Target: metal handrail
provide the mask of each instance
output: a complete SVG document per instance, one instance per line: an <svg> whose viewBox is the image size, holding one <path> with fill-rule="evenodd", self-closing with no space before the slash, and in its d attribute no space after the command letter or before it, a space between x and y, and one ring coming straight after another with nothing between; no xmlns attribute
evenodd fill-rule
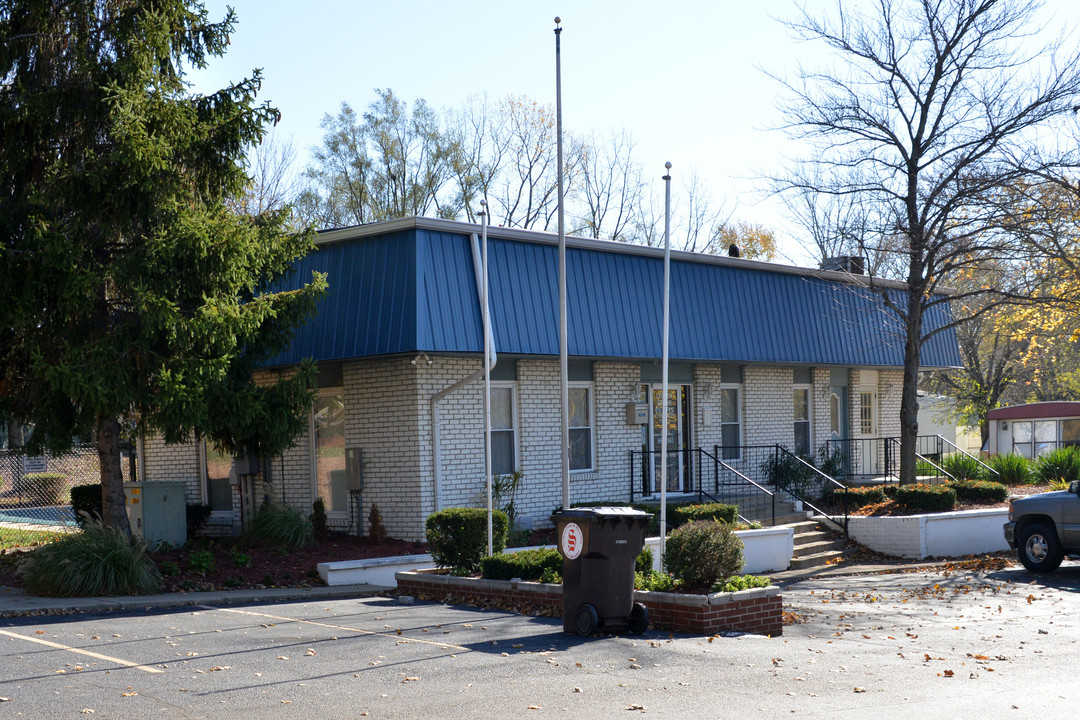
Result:
<svg viewBox="0 0 1080 720"><path fill-rule="evenodd" d="M823 472L796 454L791 452L781 445L777 444L776 449L778 455L785 455L795 459L800 464L804 466L834 485L841 490L843 516L843 529L846 535L848 531L848 504L847 487ZM793 494L805 505L810 507L820 515L835 523L829 513L804 497Z"/></svg>
<svg viewBox="0 0 1080 720"><path fill-rule="evenodd" d="M771 496L776 495L774 493L763 486L757 483L741 472L732 467L723 461L719 461L719 465L749 484Z"/></svg>
<svg viewBox="0 0 1080 720"><path fill-rule="evenodd" d="M916 453L917 460L921 460L935 469L942 475L948 478L949 481L955 481L956 478L939 465L931 460L918 453Z"/></svg>
<svg viewBox="0 0 1080 720"><path fill-rule="evenodd" d="M1000 473L990 466L980 460L980 459L957 446L957 445L939 434L935 436L945 444L953 448L957 452L961 453L975 461L984 469L992 473L1000 479Z"/></svg>

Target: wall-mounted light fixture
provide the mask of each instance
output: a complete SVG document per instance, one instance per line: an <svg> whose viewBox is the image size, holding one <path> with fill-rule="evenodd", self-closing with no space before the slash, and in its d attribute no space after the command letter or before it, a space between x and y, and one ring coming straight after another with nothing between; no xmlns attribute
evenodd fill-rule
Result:
<svg viewBox="0 0 1080 720"><path fill-rule="evenodd" d="M1006 420L1002 420L1001 423L1001 428L1004 432L1004 430L1008 430L1008 424Z"/></svg>
<svg viewBox="0 0 1080 720"><path fill-rule="evenodd" d="M433 365L433 359L428 356L426 352L420 352L411 362L412 365L417 365L418 361L422 359L426 362L427 366Z"/></svg>

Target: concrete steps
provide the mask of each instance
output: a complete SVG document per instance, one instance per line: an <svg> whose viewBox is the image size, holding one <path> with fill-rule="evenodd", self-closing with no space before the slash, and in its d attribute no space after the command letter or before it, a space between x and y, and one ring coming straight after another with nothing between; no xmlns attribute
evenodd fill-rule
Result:
<svg viewBox="0 0 1080 720"><path fill-rule="evenodd" d="M817 522L808 520L787 524L794 529L794 551L790 569L802 569L824 565L830 561L842 556L844 541L838 538Z"/></svg>

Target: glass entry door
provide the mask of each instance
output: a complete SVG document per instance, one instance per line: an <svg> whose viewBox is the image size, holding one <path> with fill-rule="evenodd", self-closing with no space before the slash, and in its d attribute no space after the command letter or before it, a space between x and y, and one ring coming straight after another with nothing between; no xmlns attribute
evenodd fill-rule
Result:
<svg viewBox="0 0 1080 720"><path fill-rule="evenodd" d="M691 492L692 488L692 471L689 454L683 451L691 448L691 433L690 384L669 384L667 416L667 493ZM663 393L661 384L641 384L640 401L649 403L651 422L645 426L643 443L651 454L651 462L647 463L646 495L653 496L659 495L660 491L662 454L661 449L663 426Z"/></svg>

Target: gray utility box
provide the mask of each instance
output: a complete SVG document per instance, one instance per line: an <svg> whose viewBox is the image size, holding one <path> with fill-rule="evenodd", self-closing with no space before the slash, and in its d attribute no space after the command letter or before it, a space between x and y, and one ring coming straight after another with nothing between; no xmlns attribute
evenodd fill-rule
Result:
<svg viewBox="0 0 1080 720"><path fill-rule="evenodd" d="M159 482L130 482L124 483L127 510L132 533L144 539L151 549L163 542L175 547L183 546L187 541L186 508L186 483L179 481L163 481Z"/></svg>
<svg viewBox="0 0 1080 720"><path fill-rule="evenodd" d="M555 512L550 519L555 523L562 562L564 632L586 636L598 631L609 632L628 630L634 634L642 634L649 626L649 615L644 605L634 602L634 575L636 558L644 546L645 532L652 515L626 507L583 507Z"/></svg>

